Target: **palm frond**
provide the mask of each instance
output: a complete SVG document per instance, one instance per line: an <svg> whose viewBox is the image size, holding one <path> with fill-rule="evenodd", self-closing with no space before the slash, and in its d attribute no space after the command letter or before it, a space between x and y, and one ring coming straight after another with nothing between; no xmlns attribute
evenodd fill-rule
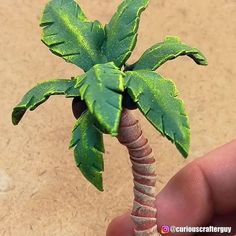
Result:
<svg viewBox="0 0 236 236"><path fill-rule="evenodd" d="M104 171L103 155L104 151L103 137L101 132L97 129L95 125L96 121L94 117L91 113L87 111L81 115L79 119L77 120L73 130L70 144L70 148L75 147L74 152L75 160L78 167L86 179L95 186L98 190L103 191L102 171Z"/></svg>
<svg viewBox="0 0 236 236"><path fill-rule="evenodd" d="M124 90L123 72L122 72L112 63L107 63L105 64L99 64L95 66L85 73L83 78L79 77L77 80L76 88L79 88L80 92L81 99L84 99L90 112L95 116L103 130L107 130L108 133L114 136L118 135L118 130L122 109L122 94L121 94Z"/></svg>
<svg viewBox="0 0 236 236"><path fill-rule="evenodd" d="M89 70L92 66L98 63L102 63L107 60L101 53L101 47L104 41L105 36L103 27L98 21L90 22L86 17L79 5L73 0L51 0L46 6L42 17L40 26L43 26L43 31L42 40L49 48L53 53L78 66L85 71Z"/></svg>
<svg viewBox="0 0 236 236"><path fill-rule="evenodd" d="M20 103L13 109L12 116L12 121L14 125L17 125L20 121L24 115L27 110L28 109L32 111L32 110L36 109L39 105L43 103L52 95L66 95L66 97L75 97L79 96L79 90L74 88L76 81L74 80L59 79L57 80L51 80L41 83L37 85L28 92L25 95Z"/></svg>
<svg viewBox="0 0 236 236"><path fill-rule="evenodd" d="M168 61L176 58L180 56L184 56L185 55L193 59L197 64L202 65L208 65L207 60L205 57L198 49L194 48L182 43L179 38L175 37L167 37L163 42L156 44L150 48L145 51L144 53L136 63L127 67L126 70L142 70L144 69L155 70L161 66L163 64Z"/></svg>
<svg viewBox="0 0 236 236"><path fill-rule="evenodd" d="M134 101L137 102L138 106L141 111L154 127L163 135L173 142L184 157L188 155L189 150L190 136L189 122L185 110L184 106L183 101L177 98L177 91L174 83L170 80L165 79L156 73L151 71L143 70L135 71L126 72L125 82L128 92Z"/></svg>
<svg viewBox="0 0 236 236"><path fill-rule="evenodd" d="M120 67L127 61L131 54L136 44L137 38L137 33L139 25L141 13L145 10L150 0L124 0L119 6L116 12L110 21L105 27L106 35L106 40L103 49L104 53L107 57L108 61L113 61L116 66Z"/></svg>

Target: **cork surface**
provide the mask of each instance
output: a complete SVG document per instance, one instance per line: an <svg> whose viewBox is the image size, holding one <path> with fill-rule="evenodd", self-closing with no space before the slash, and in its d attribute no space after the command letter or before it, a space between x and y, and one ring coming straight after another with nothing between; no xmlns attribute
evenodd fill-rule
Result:
<svg viewBox="0 0 236 236"><path fill-rule="evenodd" d="M3 2L0 6L1 35L0 40L0 70L1 74L0 85L0 189L0 236L29 236L97 236L105 235L106 228L111 219L132 206L132 183L131 168L125 148L121 146L115 138L105 137L106 151L105 155L104 192L100 193L84 179L75 165L73 158L73 150L67 150L74 121L71 110L71 100L60 97L53 97L35 111L28 112L18 127L11 125L11 111L25 93L39 81L57 78L66 78L80 74L81 70L50 53L46 46L40 42L39 18L47 0L11 0ZM236 118L236 68L235 63L236 43L236 0L206 0L202 1L188 0L151 0L150 5L143 15L139 33L138 43L130 62L136 61L146 48L164 39L165 35L178 35L185 42L200 49L208 57L209 67L196 66L189 58L179 58L164 65L159 71L166 77L174 80L186 105L191 122L192 136L190 157L185 161L169 141L161 137L139 112L134 112L144 129L145 136L148 137L157 159L158 177L157 191L159 191L175 173L189 162L214 148L235 138L236 128L235 122ZM120 1L79 0L89 19L99 19L103 24L109 20Z"/></svg>

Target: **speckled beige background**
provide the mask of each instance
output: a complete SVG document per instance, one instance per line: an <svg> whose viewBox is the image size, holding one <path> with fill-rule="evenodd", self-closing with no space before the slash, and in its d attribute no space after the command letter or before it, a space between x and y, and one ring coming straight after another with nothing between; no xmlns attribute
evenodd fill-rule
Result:
<svg viewBox="0 0 236 236"><path fill-rule="evenodd" d="M10 120L11 111L14 105L20 100L24 93L39 81L52 78L65 78L82 73L79 69L55 56L40 42L40 30L38 26L41 12L47 0L9 0L0 2L0 54L0 89L0 236L104 236L106 228L112 218L121 213L132 205L132 182L129 162L125 149L113 138L105 137L106 148L104 182L105 190L102 194L85 181L76 167L73 158L73 152L67 148L74 121L71 112L71 101L62 97L54 97L34 112L28 112L19 127L13 127ZM136 60L146 48L158 41L162 41L165 35L178 35L187 43L201 49L209 59L209 67L196 66L189 58L180 58L167 64L161 68L160 72L167 77L174 79L186 104L191 121L192 133L192 143L190 157L187 161L183 160L172 145L158 134L138 112L134 113L140 118L145 133L149 138L158 159L158 192L175 173L188 162L202 155L210 150L235 138L236 128L236 68L235 64L236 42L236 0L151 0L149 7L143 15L137 47L130 61ZM97 18L103 23L108 21L120 1L116 0L81 0L80 2L89 17L93 19Z"/></svg>

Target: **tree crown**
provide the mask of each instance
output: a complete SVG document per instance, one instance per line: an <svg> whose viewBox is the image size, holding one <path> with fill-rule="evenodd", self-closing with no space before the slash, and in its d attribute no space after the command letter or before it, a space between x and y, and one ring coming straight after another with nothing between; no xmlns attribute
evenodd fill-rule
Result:
<svg viewBox="0 0 236 236"><path fill-rule="evenodd" d="M207 65L207 60L199 50L182 43L178 37L168 37L162 42L154 45L145 51L138 61L131 65L126 64L136 44L141 13L145 10L150 0L123 0L108 24L103 27L99 21L89 21L76 1L72 0L50 0L46 6L41 19L42 35L42 42L49 47L51 52L67 61L76 65L84 70L84 74L74 77L70 80L52 80L44 82L36 86L27 93L13 111L12 118L13 124L18 124L27 109L33 110L39 105L44 102L52 95L63 94L67 97L79 97L86 102L87 109L76 122L72 135L70 147L75 147L75 159L78 166L85 177L100 190L103 190L102 181L103 161L102 156L104 149L102 133L110 134L114 137L118 135L119 124L123 106L131 101L135 104L154 127L164 136L174 143L183 156L187 157L189 151L190 135L189 123L182 100L177 97L178 93L173 81L164 78L154 71L169 60L185 55L191 58L199 65Z"/></svg>

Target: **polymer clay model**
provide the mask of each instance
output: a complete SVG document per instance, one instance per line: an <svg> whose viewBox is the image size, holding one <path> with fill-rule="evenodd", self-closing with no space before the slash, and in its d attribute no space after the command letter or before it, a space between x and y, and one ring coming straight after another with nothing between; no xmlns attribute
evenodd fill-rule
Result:
<svg viewBox="0 0 236 236"><path fill-rule="evenodd" d="M73 98L73 111L77 120L73 129L70 147L74 147L74 154L76 163L84 176L89 181L99 190L103 192L102 172L104 168L103 159L104 148L103 141L103 134L109 134L117 138L119 142L127 147L132 165L132 171L134 179L134 201L131 216L135 226L135 235L158 235L155 202L155 187L156 179L154 155L148 141L144 136L138 122L129 110L138 108L153 126L164 136L174 143L183 156L187 157L189 149L190 137L189 123L182 100L177 98L177 89L172 81L164 78L159 74L155 72L162 64L179 56L187 55L200 65L207 65L206 59L199 50L182 43L177 37L168 37L162 42L157 44L146 50L138 61L130 66L126 62L134 49L137 39L137 33L141 14L148 5L149 0L123 0L109 23L103 27L100 22L88 20L78 4L72 0L52 0L46 5L40 24L43 31L42 40L49 48L51 52L76 65L84 70L84 74L67 79L50 80L39 84L29 91L14 109L12 115L12 124L17 125L27 110L33 110L48 99L52 95L64 95L68 98Z"/></svg>

